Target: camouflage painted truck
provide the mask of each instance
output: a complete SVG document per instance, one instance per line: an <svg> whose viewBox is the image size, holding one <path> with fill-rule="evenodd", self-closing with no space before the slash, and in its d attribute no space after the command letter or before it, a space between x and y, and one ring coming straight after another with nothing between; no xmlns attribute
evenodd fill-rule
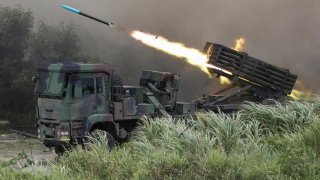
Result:
<svg viewBox="0 0 320 180"><path fill-rule="evenodd" d="M95 64L79 63L63 64L40 64L37 69L38 74L32 78L36 84L34 92L38 96L37 107L37 117L38 135L46 147L54 148L57 153L62 153L67 147L76 143L83 143L86 136L99 132L105 134L107 138L109 147L112 148L117 140L125 140L143 117L169 116L173 116L177 118L188 116L194 113L195 109L195 105L191 103L187 103L177 102L177 95L179 87L180 76L171 73L152 71L143 71L140 81L139 86L123 86L121 78L103 64Z"/></svg>

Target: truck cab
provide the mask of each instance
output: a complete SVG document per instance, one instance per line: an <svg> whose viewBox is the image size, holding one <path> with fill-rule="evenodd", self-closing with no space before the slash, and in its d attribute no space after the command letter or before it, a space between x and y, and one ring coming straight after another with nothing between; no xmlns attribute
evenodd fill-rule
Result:
<svg viewBox="0 0 320 180"><path fill-rule="evenodd" d="M37 69L38 73L34 78L36 84L34 92L38 97L37 106L37 112L38 130L39 136L47 147L58 147L82 138L86 136L91 132L97 129L103 130L108 133L108 138L125 138L130 130L135 126L138 120L145 116L150 116L155 113L153 104L137 103L144 101L139 99L137 94L119 95L115 98L112 93L112 89L118 87L118 89L123 89L117 84L113 84L112 78L113 76L113 71L109 69L103 64L91 64L81 63L65 64L59 63L57 64L40 64ZM140 87L132 88L138 93ZM114 98L117 101L113 102Z"/></svg>

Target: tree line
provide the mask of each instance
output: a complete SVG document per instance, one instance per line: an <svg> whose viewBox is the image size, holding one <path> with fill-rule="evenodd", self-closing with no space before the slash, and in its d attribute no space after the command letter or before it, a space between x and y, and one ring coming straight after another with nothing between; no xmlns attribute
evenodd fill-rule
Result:
<svg viewBox="0 0 320 180"><path fill-rule="evenodd" d="M80 41L73 24L66 24L62 22L57 25L50 25L44 22L35 22L33 12L17 6L18 7L0 7L0 120L9 120L11 126L32 126L36 122L35 117L35 110L36 98L33 94L34 85L31 81L32 76L36 74L36 64L43 63L68 62L83 61L91 58L81 53Z"/></svg>

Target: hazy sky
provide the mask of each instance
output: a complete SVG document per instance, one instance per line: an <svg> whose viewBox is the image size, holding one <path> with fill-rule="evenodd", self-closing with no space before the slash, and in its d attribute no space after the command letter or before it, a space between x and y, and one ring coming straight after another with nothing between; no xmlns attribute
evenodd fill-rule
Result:
<svg viewBox="0 0 320 180"><path fill-rule="evenodd" d="M161 71L171 71L182 75L181 99L190 100L204 93L209 93L220 87L215 80L208 79L206 75L196 68L187 64L183 61L147 47L134 40L126 34L117 32L102 25L62 9L59 5L66 4L103 19L112 21L123 26L134 29L143 29L144 31L160 35L172 40L184 43L188 46L202 50L207 41L233 46L236 39L242 36L246 39L246 49L249 54L262 60L281 67L290 69L294 73L298 74L300 80L313 91L319 92L320 82L319 74L320 70L320 0L267 0L263 1L251 0L227 0L223 1L211 0L70 0L66 1L60 0L0 0L0 6L13 6L19 4L24 8L33 11L37 21L42 20L54 25L62 21L69 23L73 22L79 31L82 47L88 52L101 58L119 73L123 78L125 83L132 85L137 85L140 74L143 69L149 69Z"/></svg>

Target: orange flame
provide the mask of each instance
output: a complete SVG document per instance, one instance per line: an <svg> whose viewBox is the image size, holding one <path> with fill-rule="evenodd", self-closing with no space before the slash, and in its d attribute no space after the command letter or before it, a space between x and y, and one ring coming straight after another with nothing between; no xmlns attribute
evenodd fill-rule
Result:
<svg viewBox="0 0 320 180"><path fill-rule="evenodd" d="M307 90L307 89L302 82L298 80L296 83L296 88L292 90L291 94L289 96L293 98L295 100L309 100L313 97L313 93L312 92Z"/></svg>
<svg viewBox="0 0 320 180"><path fill-rule="evenodd" d="M293 98L295 100L299 100L300 98L303 94L303 92L295 89L294 88L289 96Z"/></svg>
<svg viewBox="0 0 320 180"><path fill-rule="evenodd" d="M232 83L228 78L221 76L219 78L221 86L222 85L228 85Z"/></svg>
<svg viewBox="0 0 320 180"><path fill-rule="evenodd" d="M244 51L245 39L242 37L240 37L240 38L236 40L236 43L234 47L232 48L235 50L241 52L239 51Z"/></svg>
<svg viewBox="0 0 320 180"><path fill-rule="evenodd" d="M305 100L307 101L312 99L312 97L314 97L313 93L309 91L303 91L295 89L294 88L289 96L293 98L295 100Z"/></svg>
<svg viewBox="0 0 320 180"><path fill-rule="evenodd" d="M183 59L190 64L195 66L199 68L204 72L210 77L212 77L212 75L208 70L207 68L210 68L222 71L229 74L233 74L230 72L217 67L210 64L208 64L208 60L207 55L196 49L187 47L183 44L178 42L172 42L165 38L160 36L156 36L151 34L140 31L131 31L131 36L135 39L150 47L154 48L170 55Z"/></svg>

